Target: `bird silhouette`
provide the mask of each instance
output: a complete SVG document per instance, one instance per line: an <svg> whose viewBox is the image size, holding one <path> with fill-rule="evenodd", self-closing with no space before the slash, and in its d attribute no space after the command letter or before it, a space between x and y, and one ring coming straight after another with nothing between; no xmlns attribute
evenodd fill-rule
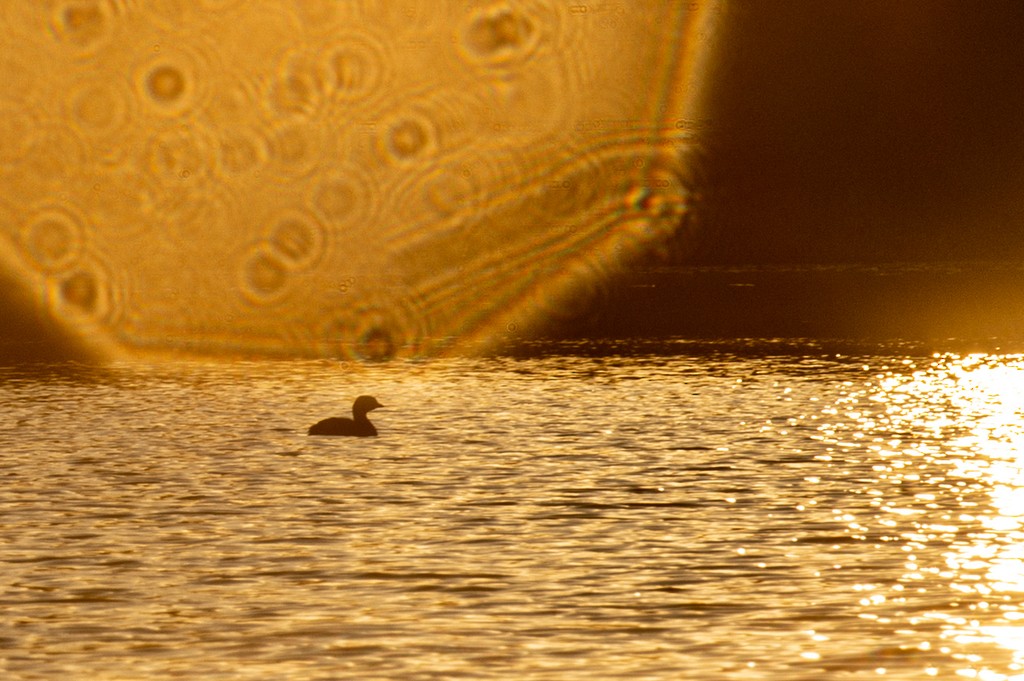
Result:
<svg viewBox="0 0 1024 681"><path fill-rule="evenodd" d="M377 430L366 416L368 412L384 406L371 396L365 395L356 398L352 408L353 418L335 417L326 418L312 425L308 430L308 435L353 436L365 437L377 435Z"/></svg>

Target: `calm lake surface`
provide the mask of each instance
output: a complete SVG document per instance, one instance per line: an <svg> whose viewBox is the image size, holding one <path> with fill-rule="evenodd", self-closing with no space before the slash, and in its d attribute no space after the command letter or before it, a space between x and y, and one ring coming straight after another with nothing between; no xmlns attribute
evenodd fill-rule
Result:
<svg viewBox="0 0 1024 681"><path fill-rule="evenodd" d="M809 346L801 352L694 348L668 343L649 351L636 343L590 355L563 347L529 356L362 365L319 362L120 364L103 369L63 366L0 369L0 599L0 673L6 679L538 679L674 679L1024 678L1024 355L915 354L890 347L848 355ZM371 413L380 438L308 438L304 429L321 417L347 414L354 396L375 395L387 408Z"/></svg>

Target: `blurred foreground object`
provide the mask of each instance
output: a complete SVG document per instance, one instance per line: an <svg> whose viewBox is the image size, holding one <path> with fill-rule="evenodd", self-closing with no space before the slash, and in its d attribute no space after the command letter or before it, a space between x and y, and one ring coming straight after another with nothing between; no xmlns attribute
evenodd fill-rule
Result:
<svg viewBox="0 0 1024 681"><path fill-rule="evenodd" d="M630 259L670 242L684 245L697 236L696 138L701 83L720 4L663 0L586 5L537 0L467 2L163 0L7 0L0 10L6 46L0 55L0 266L25 294L5 290L5 344L55 343L49 354L149 352L379 358L436 354L464 341L486 346L568 311Z"/></svg>

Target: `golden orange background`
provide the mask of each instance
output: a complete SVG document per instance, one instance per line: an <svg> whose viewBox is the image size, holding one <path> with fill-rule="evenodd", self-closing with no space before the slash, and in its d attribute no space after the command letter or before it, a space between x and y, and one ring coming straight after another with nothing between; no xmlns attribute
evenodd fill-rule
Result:
<svg viewBox="0 0 1024 681"><path fill-rule="evenodd" d="M0 60L0 265L20 287L21 302L94 351L117 354L127 350L358 357L431 354L465 341L489 344L560 311L631 257L675 232L697 196L689 176L700 69L718 6L664 1L576 4L531 0L473 2L153 0L16 0L0 8L0 27L9 46Z"/></svg>

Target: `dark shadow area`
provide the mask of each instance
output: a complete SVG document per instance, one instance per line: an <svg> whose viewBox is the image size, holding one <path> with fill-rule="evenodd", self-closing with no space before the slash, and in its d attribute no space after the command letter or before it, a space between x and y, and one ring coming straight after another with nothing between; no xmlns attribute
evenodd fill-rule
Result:
<svg viewBox="0 0 1024 681"><path fill-rule="evenodd" d="M1020 134L1024 100L1024 4L1015 1L905 3L873 0L833 3L810 0L763 2L732 0L721 20L715 67L708 84L709 158L717 195L712 233L695 261L708 264L841 263L972 260L1024 257L1024 135Z"/></svg>
<svg viewBox="0 0 1024 681"><path fill-rule="evenodd" d="M36 304L22 282L0 268L0 308L2 315L0 322L0 366L27 363L46 363L70 361L90 362L98 359L89 352Z"/></svg>
<svg viewBox="0 0 1024 681"><path fill-rule="evenodd" d="M841 339L869 342L890 339L935 346L989 349L1024 340L1024 135L1019 134L1024 110L1024 4L1012 1L901 3L873 0L833 3L799 0L772 3L737 0L725 3L704 118L701 201L668 247L655 252L605 289L599 303L565 321L549 324L543 337L567 340L684 337L697 340L738 338Z"/></svg>
<svg viewBox="0 0 1024 681"><path fill-rule="evenodd" d="M914 264L864 265L671 267L636 270L622 277L589 313L581 312L572 323L550 324L541 337L562 340L684 337L703 340L729 338L838 339L867 344L896 340L932 348L993 350L1024 346L1024 263L973 262L961 264Z"/></svg>

